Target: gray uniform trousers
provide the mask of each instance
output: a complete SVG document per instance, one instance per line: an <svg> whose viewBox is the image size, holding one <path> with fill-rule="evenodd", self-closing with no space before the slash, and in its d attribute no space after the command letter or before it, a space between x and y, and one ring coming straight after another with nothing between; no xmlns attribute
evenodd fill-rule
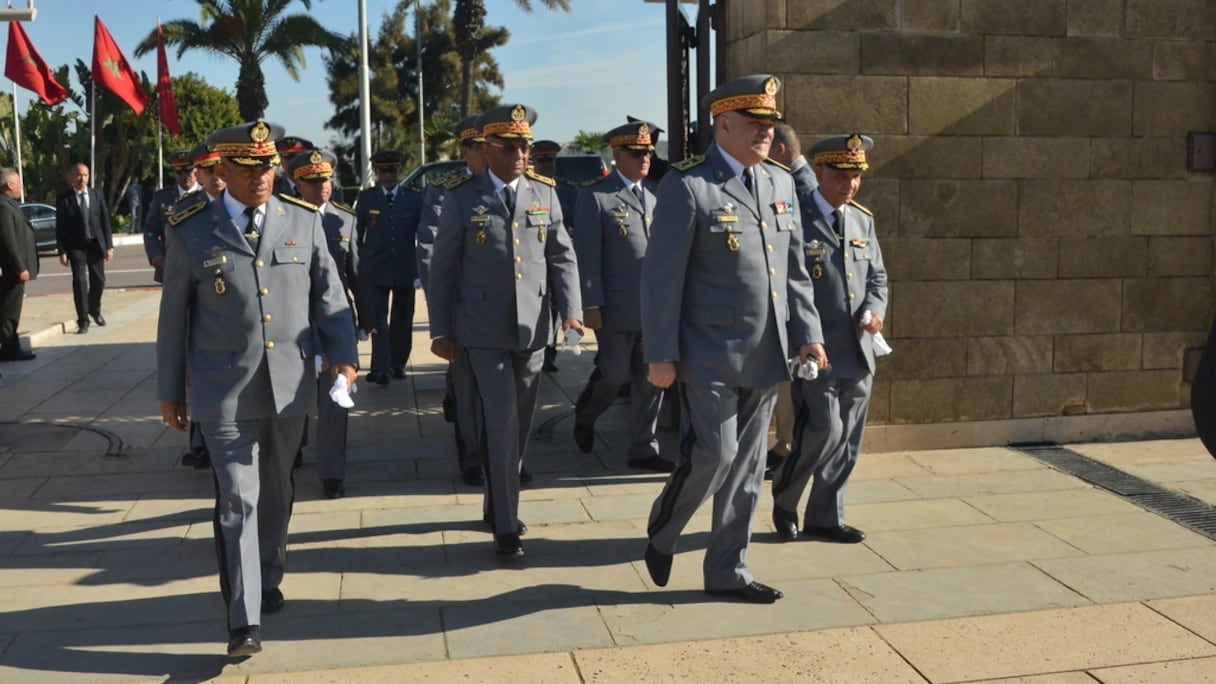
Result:
<svg viewBox="0 0 1216 684"><path fill-rule="evenodd" d="M642 336L640 331L605 332L602 330L595 332L599 349L595 368L586 386L576 401L576 422L590 426L615 402L620 386L630 383L630 444L627 456L631 459L659 455L659 447L656 433L663 393L661 389L647 381L647 364L643 361Z"/></svg>
<svg viewBox="0 0 1216 684"><path fill-rule="evenodd" d="M713 496L713 534L703 562L704 589L723 590L743 587L751 583L753 578L746 564L746 553L759 494L764 482L764 459L768 428L776 398L775 387L735 388L718 385L680 383L681 419L681 455L676 467L651 511L648 528L650 543L661 553L674 554L679 535L702 503Z"/></svg>
<svg viewBox="0 0 1216 684"><path fill-rule="evenodd" d="M316 450L318 475L321 480L334 479L340 480L345 478L345 469L349 410L340 406L329 397L329 391L334 381L331 371L326 370L320 374L317 381L318 389L318 400Z"/></svg>
<svg viewBox="0 0 1216 684"><path fill-rule="evenodd" d="M873 375L867 373L862 378L820 377L813 381L798 380L794 381L795 421L795 445L773 480L774 507L786 512L796 512L801 495L813 475L813 480L804 518L804 527L838 527L844 523L843 510L846 484L859 454L868 411Z"/></svg>
<svg viewBox="0 0 1216 684"><path fill-rule="evenodd" d="M289 521L294 495L292 463L304 426L304 416L221 422L201 422L200 426L209 449L216 486L217 500L214 521L214 535L219 562L221 591L228 608L228 626L230 630L250 625L260 625L262 590L277 587L283 579Z"/></svg>
<svg viewBox="0 0 1216 684"><path fill-rule="evenodd" d="M518 525L519 469L530 435L539 386L538 380L544 357L543 348L534 351L482 348L465 348L474 380L483 428L480 438L480 451L485 454L486 493L485 506L491 514L495 531L504 534L514 531Z"/></svg>
<svg viewBox="0 0 1216 684"><path fill-rule="evenodd" d="M458 465L461 471L483 467L482 456L485 452L481 443L482 427L476 381L474 377L467 349L458 346L454 359L449 365L446 378L455 409L454 422L454 430L458 447L457 451Z"/></svg>

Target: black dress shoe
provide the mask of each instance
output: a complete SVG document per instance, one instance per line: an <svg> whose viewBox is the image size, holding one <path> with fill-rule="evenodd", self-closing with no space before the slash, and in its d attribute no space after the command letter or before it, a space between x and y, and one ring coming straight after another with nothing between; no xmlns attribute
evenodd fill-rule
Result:
<svg viewBox="0 0 1216 684"><path fill-rule="evenodd" d="M492 518L488 511L483 514L483 523L487 525L494 534L497 531ZM528 526L521 520L517 520L517 532L520 537L525 536L528 531Z"/></svg>
<svg viewBox="0 0 1216 684"><path fill-rule="evenodd" d="M384 385L389 384L389 379L387 374L376 372L369 372L366 376L367 382L375 384Z"/></svg>
<svg viewBox="0 0 1216 684"><path fill-rule="evenodd" d="M272 614L277 612L283 608L285 601L284 595L278 587L274 588L263 590L261 604L261 612L264 614Z"/></svg>
<svg viewBox="0 0 1216 684"><path fill-rule="evenodd" d="M548 372L556 372L560 370L553 361L545 360L542 366L542 370Z"/></svg>
<svg viewBox="0 0 1216 684"><path fill-rule="evenodd" d="M183 454L181 461L182 465L192 467L196 469L203 469L210 466L210 459L209 454L206 450L201 449L197 450L191 450Z"/></svg>
<svg viewBox="0 0 1216 684"><path fill-rule="evenodd" d="M484 476L480 467L472 467L462 470L461 479L468 486L480 487L484 485Z"/></svg>
<svg viewBox="0 0 1216 684"><path fill-rule="evenodd" d="M862 531L851 526L843 524L837 527L803 526L802 534L808 538L823 541L848 544L859 543L866 539L866 534Z"/></svg>
<svg viewBox="0 0 1216 684"><path fill-rule="evenodd" d="M0 360L7 361L26 361L36 359L36 354L19 349L13 351L5 352L0 356Z"/></svg>
<svg viewBox="0 0 1216 684"><path fill-rule="evenodd" d="M521 465L519 475L519 479L521 484L530 484L533 480L533 476L526 468Z"/></svg>
<svg viewBox="0 0 1216 684"><path fill-rule="evenodd" d="M90 326L89 321L85 320L83 321L78 321L78 334L86 334L88 331Z"/></svg>
<svg viewBox="0 0 1216 684"><path fill-rule="evenodd" d="M254 625L231 630L227 650L228 656L233 657L248 656L261 652L262 646L259 626Z"/></svg>
<svg viewBox="0 0 1216 684"><path fill-rule="evenodd" d="M103 315L99 312L91 316L94 322L100 327L106 326L106 321Z"/></svg>
<svg viewBox="0 0 1216 684"><path fill-rule="evenodd" d="M792 541L798 538L799 534L797 523L797 515L793 513L780 508L775 507L772 516L772 520L778 534L782 541Z"/></svg>
<svg viewBox="0 0 1216 684"><path fill-rule="evenodd" d="M391 376L396 379L406 379L406 371L402 368L395 368L391 370Z"/></svg>
<svg viewBox="0 0 1216 684"><path fill-rule="evenodd" d="M673 559L672 555L663 553L658 550L652 545L648 544L644 554L644 560L649 574L653 582L658 586L666 586L669 580Z"/></svg>
<svg viewBox="0 0 1216 684"><path fill-rule="evenodd" d="M584 453L589 453L593 450L595 433L593 426L582 425L576 420L574 425L573 434L576 444L580 451Z"/></svg>
<svg viewBox="0 0 1216 684"><path fill-rule="evenodd" d="M633 458L627 459L627 465L632 468L644 469L659 472L671 472L675 469L675 464L657 455L651 455L646 457Z"/></svg>
<svg viewBox="0 0 1216 684"><path fill-rule="evenodd" d="M784 596L781 591L755 581L745 586L733 589L715 590L705 590L708 595L730 597L748 602L762 604L771 604Z"/></svg>
<svg viewBox="0 0 1216 684"><path fill-rule="evenodd" d="M330 499L342 498L345 494L344 483L343 479L323 479L322 482L324 495Z"/></svg>
<svg viewBox="0 0 1216 684"><path fill-rule="evenodd" d="M522 543L518 534L495 534L494 537L496 554L500 556L524 556L524 551Z"/></svg>

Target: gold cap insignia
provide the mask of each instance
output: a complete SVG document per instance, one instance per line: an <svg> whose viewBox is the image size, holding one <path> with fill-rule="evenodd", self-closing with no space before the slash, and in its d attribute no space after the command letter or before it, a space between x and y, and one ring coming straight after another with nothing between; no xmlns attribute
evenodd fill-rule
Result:
<svg viewBox="0 0 1216 684"><path fill-rule="evenodd" d="M523 121L526 116L526 112L524 106L518 104L512 109L511 115L512 121Z"/></svg>
<svg viewBox="0 0 1216 684"><path fill-rule="evenodd" d="M778 90L778 86L775 77L771 77L765 81L764 87L765 93L769 95L775 95Z"/></svg>
<svg viewBox="0 0 1216 684"><path fill-rule="evenodd" d="M853 134L846 140L846 148L850 151L854 152L860 149L863 143L859 134Z"/></svg>
<svg viewBox="0 0 1216 684"><path fill-rule="evenodd" d="M644 122L639 125L637 132L638 136L649 135L650 130L648 125Z"/></svg>
<svg viewBox="0 0 1216 684"><path fill-rule="evenodd" d="M250 129L250 139L255 142L263 142L269 137L270 131L265 122L259 121Z"/></svg>
<svg viewBox="0 0 1216 684"><path fill-rule="evenodd" d="M309 161L312 164L321 164L324 160L322 155L320 151L315 150L310 154Z"/></svg>

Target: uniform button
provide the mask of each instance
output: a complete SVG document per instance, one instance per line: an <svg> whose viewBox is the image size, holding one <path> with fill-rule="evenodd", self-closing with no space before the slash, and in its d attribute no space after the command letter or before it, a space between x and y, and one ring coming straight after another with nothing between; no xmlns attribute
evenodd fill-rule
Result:
<svg viewBox="0 0 1216 684"><path fill-rule="evenodd" d="M518 229L519 227L519 226L518 222L514 222L513 221L512 226L514 229Z"/></svg>
<svg viewBox="0 0 1216 684"><path fill-rule="evenodd" d="M774 276L777 274L777 270L774 268L770 268L769 271L770 275Z"/></svg>
<svg viewBox="0 0 1216 684"><path fill-rule="evenodd" d="M517 281L521 281L523 278L523 274L521 273L516 273L516 277L515 275Z"/></svg>
<svg viewBox="0 0 1216 684"><path fill-rule="evenodd" d="M518 246L519 244L520 246L520 240L518 239L514 239L514 245Z"/></svg>
<svg viewBox="0 0 1216 684"><path fill-rule="evenodd" d="M260 294L263 295L267 295L269 292L268 288L261 288L260 290Z"/></svg>
<svg viewBox="0 0 1216 684"><path fill-rule="evenodd" d="M777 299L779 296L777 292L773 290L771 294L773 299Z"/></svg>
<svg viewBox="0 0 1216 684"><path fill-rule="evenodd" d="M852 301L855 299L855 294L853 293L849 293L848 298L851 302Z"/></svg>
<svg viewBox="0 0 1216 684"><path fill-rule="evenodd" d="M293 255L292 261L297 263L300 261L299 257L294 257Z"/></svg>
<svg viewBox="0 0 1216 684"><path fill-rule="evenodd" d="M773 246L770 244L766 244L766 249L768 253L772 253L773 251Z"/></svg>
<svg viewBox="0 0 1216 684"><path fill-rule="evenodd" d="M263 322L269 322L272 320L272 316L269 314L265 314L262 318Z"/></svg>
<svg viewBox="0 0 1216 684"><path fill-rule="evenodd" d="M851 272L850 271L847 275L847 279L850 280L851 280L854 278L854 274Z"/></svg>
<svg viewBox="0 0 1216 684"><path fill-rule="evenodd" d="M267 341L265 344L266 349L273 349L275 345L273 341Z"/></svg>
<svg viewBox="0 0 1216 684"><path fill-rule="evenodd" d="M258 268L260 268L264 267L264 261L259 259L255 263Z"/></svg>
<svg viewBox="0 0 1216 684"><path fill-rule="evenodd" d="M762 220L759 224L762 230L767 228L767 222Z"/></svg>
<svg viewBox="0 0 1216 684"><path fill-rule="evenodd" d="M515 263L521 263L522 261L522 257L518 256L517 255L514 259Z"/></svg>

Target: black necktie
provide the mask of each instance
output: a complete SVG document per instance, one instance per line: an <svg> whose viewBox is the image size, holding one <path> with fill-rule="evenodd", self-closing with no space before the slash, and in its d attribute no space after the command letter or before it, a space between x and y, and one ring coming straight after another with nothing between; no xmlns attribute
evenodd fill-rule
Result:
<svg viewBox="0 0 1216 684"><path fill-rule="evenodd" d="M394 202L395 196L395 192L386 192L386 201L388 209L392 209Z"/></svg>
<svg viewBox="0 0 1216 684"><path fill-rule="evenodd" d="M745 187L748 191L749 194L755 201L756 195L752 176L752 172L750 168L745 168L742 174L742 179Z"/></svg>
<svg viewBox="0 0 1216 684"><path fill-rule="evenodd" d="M243 212L247 219L244 235L252 248L256 252L258 247L259 235L256 226L256 207L247 207Z"/></svg>
<svg viewBox="0 0 1216 684"><path fill-rule="evenodd" d="M510 186L504 185L503 189L504 203L505 204L509 215L513 216L515 209L515 192Z"/></svg>
<svg viewBox="0 0 1216 684"><path fill-rule="evenodd" d="M842 213L838 210L834 210L832 214L833 218L832 223L832 227L841 243L844 241L844 221Z"/></svg>
<svg viewBox="0 0 1216 684"><path fill-rule="evenodd" d="M79 207L81 214L85 237L92 240L93 235L89 218L89 208L87 198L87 190L78 192L78 197Z"/></svg>
<svg viewBox="0 0 1216 684"><path fill-rule="evenodd" d="M642 188L638 182L630 187L633 194L637 199L642 209L643 216L645 216L645 202Z"/></svg>

